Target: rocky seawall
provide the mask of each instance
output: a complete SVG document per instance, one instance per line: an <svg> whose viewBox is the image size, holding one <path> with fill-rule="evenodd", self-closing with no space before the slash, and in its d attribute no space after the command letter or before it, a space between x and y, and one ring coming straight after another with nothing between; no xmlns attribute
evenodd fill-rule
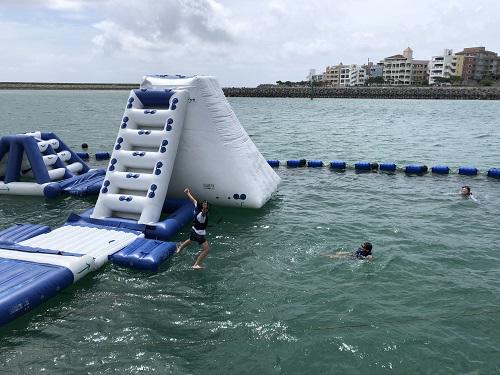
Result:
<svg viewBox="0 0 500 375"><path fill-rule="evenodd" d="M314 98L362 98L385 99L449 99L472 100L500 100L500 87L393 87L347 87L343 88L321 87L313 89L312 94ZM231 97L278 97L307 98L311 97L311 88L307 87L280 87L272 86L270 87L244 88L224 88L225 95Z"/></svg>
<svg viewBox="0 0 500 375"><path fill-rule="evenodd" d="M321 87L314 88L312 93L314 98L362 98L385 99L450 99L473 100L500 100L500 87L393 87L347 87L343 88ZM138 88L139 84L123 83L41 83L19 82L0 82L0 90L7 90L11 89L20 90L24 89L37 90L129 90ZM311 87L283 87L270 85L255 88L239 87L223 88L224 94L229 97L270 97L311 98Z"/></svg>
<svg viewBox="0 0 500 375"><path fill-rule="evenodd" d="M55 83L21 82L0 82L0 90L131 90L139 87L139 84L117 83Z"/></svg>

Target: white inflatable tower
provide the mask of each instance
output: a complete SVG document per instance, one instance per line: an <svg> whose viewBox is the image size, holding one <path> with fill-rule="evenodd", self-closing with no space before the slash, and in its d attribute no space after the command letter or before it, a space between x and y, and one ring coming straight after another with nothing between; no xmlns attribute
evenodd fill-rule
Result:
<svg viewBox="0 0 500 375"><path fill-rule="evenodd" d="M278 186L280 179L266 161L239 122L215 78L202 76L189 77L179 76L145 76L140 89L131 91L103 186L93 213L92 218L120 217L132 218L143 224L152 224L158 222L165 197L185 197L183 190L189 186L196 197L218 205L259 208L264 205Z"/></svg>
<svg viewBox="0 0 500 375"><path fill-rule="evenodd" d="M215 78L207 76L181 77L175 76L145 76L140 88L168 88L176 90L188 90L190 97L184 127L168 192L169 196L183 197L183 189L187 186L191 187L196 196L218 205L259 208L265 204L280 183L280 179L264 158L241 125Z"/></svg>

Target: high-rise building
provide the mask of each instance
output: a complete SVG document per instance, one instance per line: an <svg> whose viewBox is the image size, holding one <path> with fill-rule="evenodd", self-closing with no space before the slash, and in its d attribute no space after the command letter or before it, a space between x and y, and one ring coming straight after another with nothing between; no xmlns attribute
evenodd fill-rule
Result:
<svg viewBox="0 0 500 375"><path fill-rule="evenodd" d="M399 54L388 57L383 60L383 78L386 83L394 85L420 85L427 84L428 80L427 75L429 60L417 60L413 59L413 50L409 47L404 50L402 55Z"/></svg>

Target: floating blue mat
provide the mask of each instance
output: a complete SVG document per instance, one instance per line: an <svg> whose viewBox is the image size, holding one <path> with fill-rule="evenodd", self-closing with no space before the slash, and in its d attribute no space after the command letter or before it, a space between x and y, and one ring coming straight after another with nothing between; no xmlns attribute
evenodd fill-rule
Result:
<svg viewBox="0 0 500 375"><path fill-rule="evenodd" d="M0 258L0 326L31 310L55 295L63 289L72 284L74 279L73 273L66 267L9 259Z"/></svg>
<svg viewBox="0 0 500 375"><path fill-rule="evenodd" d="M12 242L10 243L20 242L42 234L50 232L51 228L47 226L42 225L30 224L16 224L0 232L0 242Z"/></svg>
<svg viewBox="0 0 500 375"><path fill-rule="evenodd" d="M162 262L175 253L176 247L175 243L171 242L165 242L154 240L139 238L125 248L114 254L109 258L113 263L128 267L142 269L152 271L157 271Z"/></svg>

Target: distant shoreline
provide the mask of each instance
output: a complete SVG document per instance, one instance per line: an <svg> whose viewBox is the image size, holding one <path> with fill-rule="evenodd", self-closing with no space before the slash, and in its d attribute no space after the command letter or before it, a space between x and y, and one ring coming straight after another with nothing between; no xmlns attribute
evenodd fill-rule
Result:
<svg viewBox="0 0 500 375"><path fill-rule="evenodd" d="M0 90L129 90L138 88L140 84L122 83L65 83L21 82L0 82Z"/></svg>
<svg viewBox="0 0 500 375"><path fill-rule="evenodd" d="M379 87L345 87L341 88L325 87L314 87L313 98L355 98L378 99L444 99L467 100L500 100L500 87L436 87L383 86ZM140 84L122 83L46 83L24 82L0 82L0 90L129 90L138 88ZM285 87L269 85L264 85L256 88L239 87L223 88L224 94L229 97L305 98L311 97L311 89L307 87Z"/></svg>

